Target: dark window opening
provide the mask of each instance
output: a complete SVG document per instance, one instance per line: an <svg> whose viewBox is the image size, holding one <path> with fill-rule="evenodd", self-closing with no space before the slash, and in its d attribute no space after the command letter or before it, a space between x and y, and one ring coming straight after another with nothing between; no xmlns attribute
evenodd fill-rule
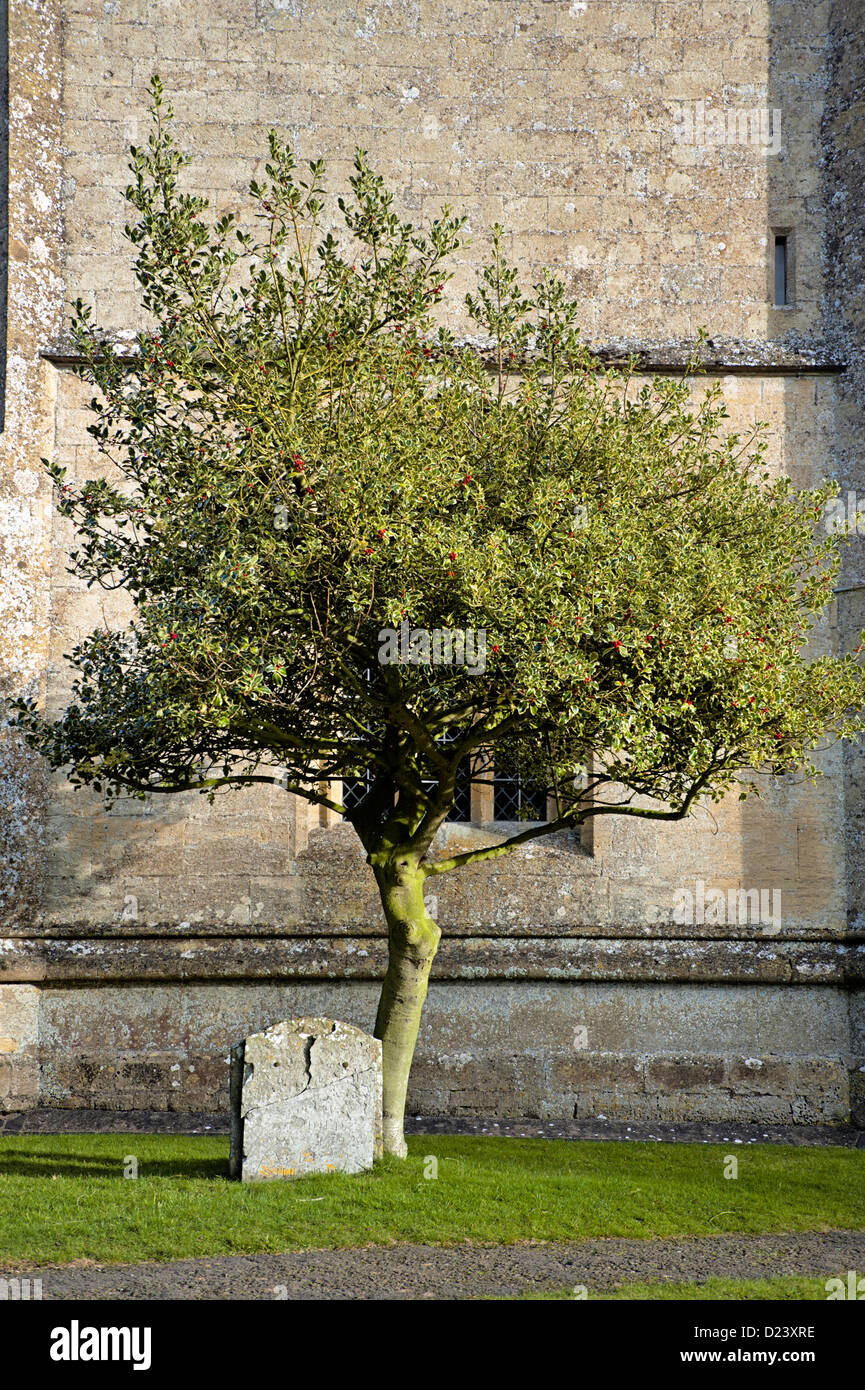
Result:
<svg viewBox="0 0 865 1390"><path fill-rule="evenodd" d="M458 767L453 807L447 818L448 822L470 823L472 818L471 811L471 781L470 766L467 758ZM374 779L371 768L358 778L343 778L343 789L342 802L347 812L355 809L363 800L368 793ZM422 784L425 791L430 792L436 788L437 784L433 779L423 779Z"/></svg>
<svg viewBox="0 0 865 1390"><path fill-rule="evenodd" d="M530 820L543 822L548 820L546 791L523 781L519 775L496 774L493 779L494 797L493 819L497 821Z"/></svg>
<svg viewBox="0 0 865 1390"><path fill-rule="evenodd" d="M493 821L514 821L519 820L545 822L549 819L546 791L523 780L519 775L501 774L493 777ZM467 759L460 767L457 777L453 807L447 819L448 823L470 824L472 820L472 793L470 767ZM347 812L356 808L367 795L374 779L371 770L367 770L361 777L343 779L342 802ZM437 785L432 779L425 779L422 784L425 790L430 791Z"/></svg>
<svg viewBox="0 0 865 1390"><path fill-rule="evenodd" d="M354 809L364 800L368 793L373 781L372 771L368 769L360 778L343 779L343 787L342 802L347 812Z"/></svg>
<svg viewBox="0 0 865 1390"><path fill-rule="evenodd" d="M465 758L460 763L457 769L453 807L447 818L448 822L470 823L472 818L471 809L471 767L469 759ZM436 742L445 746L461 736L458 732L451 731L444 734ZM431 781L423 783L425 789L433 789L437 783Z"/></svg>
<svg viewBox="0 0 865 1390"><path fill-rule="evenodd" d="M453 808L447 820L462 823L470 823L472 818L471 807L471 784L467 778L460 782L458 774Z"/></svg>
<svg viewBox="0 0 865 1390"><path fill-rule="evenodd" d="M453 806L447 818L447 822L470 823L472 818L471 811L471 786L469 769L467 762L460 765L457 776ZM425 780L421 783L425 791L432 792L438 784L434 780Z"/></svg>
<svg viewBox="0 0 865 1390"><path fill-rule="evenodd" d="M776 234L774 242L774 307L783 307L789 304L788 293L788 239L786 235Z"/></svg>

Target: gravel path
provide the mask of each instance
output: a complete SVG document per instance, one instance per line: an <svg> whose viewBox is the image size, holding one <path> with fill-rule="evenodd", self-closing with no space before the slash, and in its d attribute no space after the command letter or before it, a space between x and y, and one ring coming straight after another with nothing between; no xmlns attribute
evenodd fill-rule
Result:
<svg viewBox="0 0 865 1390"><path fill-rule="evenodd" d="M45 1300L245 1300L285 1298L289 1300L457 1300L481 1297L502 1297L532 1290L586 1285L589 1295L627 1282L702 1281L711 1276L755 1279L788 1274L846 1278L847 1270L865 1270L865 1232L834 1232L763 1236L724 1236L669 1240L616 1239L490 1247L466 1245L455 1248L402 1244L395 1246L194 1259L157 1263L1 1271L7 1276L41 1276Z"/></svg>

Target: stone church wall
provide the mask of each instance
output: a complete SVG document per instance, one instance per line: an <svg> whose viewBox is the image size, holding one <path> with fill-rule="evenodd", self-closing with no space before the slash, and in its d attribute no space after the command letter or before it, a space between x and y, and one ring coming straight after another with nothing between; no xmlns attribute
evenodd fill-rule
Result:
<svg viewBox="0 0 865 1390"><path fill-rule="evenodd" d="M459 254L447 295L451 327L467 331L458 306L487 250L488 225L505 223L507 252L528 279L549 263L580 299L585 338L613 353L637 347L649 369L673 370L701 324L711 332L709 379L720 378L735 429L770 422L773 466L806 487L836 474L846 492L863 488L863 3L793 0L437 0L359 5L310 0L10 0L9 273L5 429L0 438L0 685L61 705L69 682L62 658L82 629L123 620L117 595L81 591L64 571L68 537L37 461L57 457L80 479L99 469L88 434L87 390L72 372L63 338L67 302L81 293L106 327L129 332L139 320L123 228L127 146L146 138L146 82L158 70L176 110L179 142L195 155L188 185L211 196L215 211L243 207L273 124L289 134L302 158L326 157L332 189L343 191L356 143L365 147L410 217L427 220L446 202L469 214L474 243ZM862 1008L862 753L833 749L817 787L779 781L759 803L728 801L664 829L607 820L581 841L564 835L436 882L436 912L444 934L422 1027L409 1105L426 1113L827 1122L865 1118L865 1019ZM110 810L45 773L7 735L0 745L0 1109L52 1106L206 1111L226 1108L229 1045L289 1014L332 1015L371 1029L386 940L374 882L349 827L279 791L153 798ZM675 922L676 893L698 887L778 893L781 921ZM855 548L818 642L846 650L865 623L865 571ZM788 235L793 304L772 308L771 252L774 233ZM495 825L450 826L453 845L496 834Z"/></svg>

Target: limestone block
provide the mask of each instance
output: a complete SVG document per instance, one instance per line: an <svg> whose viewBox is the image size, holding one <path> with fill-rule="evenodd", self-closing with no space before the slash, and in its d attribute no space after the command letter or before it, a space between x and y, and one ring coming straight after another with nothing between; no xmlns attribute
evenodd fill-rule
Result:
<svg viewBox="0 0 865 1390"><path fill-rule="evenodd" d="M38 1044L38 989L34 985L22 983L0 985L0 1054L20 1054L32 1052Z"/></svg>
<svg viewBox="0 0 865 1390"><path fill-rule="evenodd" d="M316 1172L357 1172L370 1167L381 1151L382 1107L382 1043L352 1025L326 1018L307 1017L286 1020L246 1038L231 1049L231 1176L247 1181L297 1177Z"/></svg>

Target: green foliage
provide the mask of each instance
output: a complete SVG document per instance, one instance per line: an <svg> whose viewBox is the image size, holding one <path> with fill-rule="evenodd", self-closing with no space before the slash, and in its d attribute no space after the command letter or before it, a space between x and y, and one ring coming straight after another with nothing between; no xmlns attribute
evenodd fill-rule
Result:
<svg viewBox="0 0 865 1390"><path fill-rule="evenodd" d="M820 525L831 488L801 493L766 470L764 430L744 439L725 432L726 409L716 386L694 405L689 379L636 385L631 374L605 368L580 345L574 304L549 272L525 295L502 253L502 228L493 228L493 257L465 306L490 345L489 362L435 321L449 275L442 263L460 244L463 221L445 208L426 233L397 217L392 196L358 149L349 199L336 199L344 231L327 230L323 162L299 172L292 151L272 133L265 179L251 185L257 231L244 231L230 214L208 222L206 200L185 194L160 82L153 79L153 130L146 149L133 149L128 200L138 217L127 229L148 321L132 357L119 355L79 300L72 328L94 387L92 434L117 471L77 487L53 464L59 508L78 531L70 572L133 597L136 615L124 631L90 633L70 655L78 673L71 706L55 724L43 723L32 702L18 702L17 723L52 763L107 794L228 787L265 779L330 805L321 783L374 769L373 790L351 817L366 847L406 844L422 859L452 805L458 766L481 778L486 749L549 790L560 816L504 845L606 813L679 818L699 795L722 796L742 770L786 773L805 765L819 740L857 732L862 676L856 657L808 659L805 648L837 574L839 540ZM485 632L486 666L381 664L379 632L406 622L413 628ZM479 851L426 866L434 873L481 856Z"/></svg>

